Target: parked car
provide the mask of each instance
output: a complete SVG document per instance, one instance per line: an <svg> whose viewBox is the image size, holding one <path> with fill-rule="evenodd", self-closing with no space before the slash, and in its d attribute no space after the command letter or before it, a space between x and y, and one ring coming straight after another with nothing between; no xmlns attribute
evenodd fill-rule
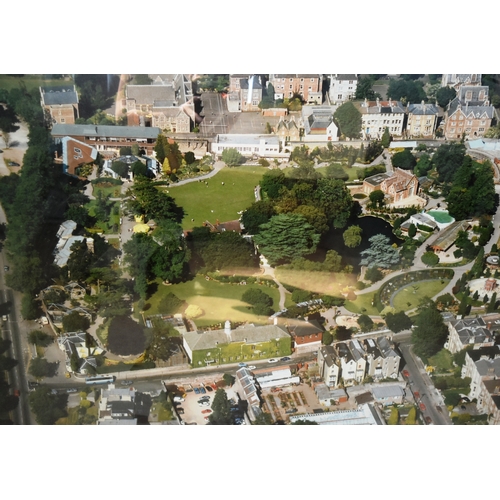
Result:
<svg viewBox="0 0 500 500"><path fill-rule="evenodd" d="M204 387L200 387L200 389L199 387L200 393L205 394L206 394L206 391Z"/></svg>
<svg viewBox="0 0 500 500"><path fill-rule="evenodd" d="M287 414L292 414L297 412L299 410L296 408L291 408L287 410L284 412Z"/></svg>
<svg viewBox="0 0 500 500"><path fill-rule="evenodd" d="M210 396L206 395L207 396L203 396L197 400L199 401L197 402L208 401L210 400Z"/></svg>
<svg viewBox="0 0 500 500"><path fill-rule="evenodd" d="M13 395L19 398L20 396L20 391L17 389L16 388L13 392Z"/></svg>
<svg viewBox="0 0 500 500"><path fill-rule="evenodd" d="M70 388L66 389L66 392L69 393L74 393L78 392L78 389L74 388Z"/></svg>
<svg viewBox="0 0 500 500"><path fill-rule="evenodd" d="M408 371L407 370L403 370L403 372L402 372L404 377L408 378L410 375Z"/></svg>
<svg viewBox="0 0 500 500"><path fill-rule="evenodd" d="M204 401L202 402L198 402L198 405L201 406L205 407L210 406L210 403L208 401Z"/></svg>
<svg viewBox="0 0 500 500"><path fill-rule="evenodd" d="M241 362L237 364L239 365L237 366L242 367L247 367L247 364L243 362Z"/></svg>
<svg viewBox="0 0 500 500"><path fill-rule="evenodd" d="M269 363L277 363L279 360L275 358L271 358L266 361Z"/></svg>
<svg viewBox="0 0 500 500"><path fill-rule="evenodd" d="M8 316L7 315L3 315L2 317L2 321L5 322L8 320Z"/></svg>
<svg viewBox="0 0 500 500"><path fill-rule="evenodd" d="M424 418L426 419L425 420L426 424L428 424L428 425L433 423L431 418L428 416Z"/></svg>
<svg viewBox="0 0 500 500"><path fill-rule="evenodd" d="M424 403L420 403L419 407L421 411L425 411L426 409L426 407Z"/></svg>
<svg viewBox="0 0 500 500"><path fill-rule="evenodd" d="M7 272L9 271L9 266L5 265L4 267L4 271Z"/></svg>
<svg viewBox="0 0 500 500"><path fill-rule="evenodd" d="M205 387L206 391L209 392L213 392L213 388L208 385L206 386Z"/></svg>
<svg viewBox="0 0 500 500"><path fill-rule="evenodd" d="M184 413L184 409L182 407L178 407L177 409L177 413L180 415L183 415Z"/></svg>
<svg viewBox="0 0 500 500"><path fill-rule="evenodd" d="M204 411L203 409L201 413L204 414L208 414L212 413L212 410L210 409L205 409Z"/></svg>
<svg viewBox="0 0 500 500"><path fill-rule="evenodd" d="M14 167L18 167L21 165L16 162L9 161L8 164L8 166Z"/></svg>
<svg viewBox="0 0 500 500"><path fill-rule="evenodd" d="M415 391L414 394L415 399L419 399L420 397L420 395L418 391Z"/></svg>
<svg viewBox="0 0 500 500"><path fill-rule="evenodd" d="M175 396L173 399L174 402L183 402L186 400L183 397L179 396Z"/></svg>
<svg viewBox="0 0 500 500"><path fill-rule="evenodd" d="M280 361L290 361L291 359L291 357L286 356L281 358L280 357Z"/></svg>
<svg viewBox="0 0 500 500"><path fill-rule="evenodd" d="M194 387L194 390L195 394L199 394L200 392L199 388L198 387Z"/></svg>
<svg viewBox="0 0 500 500"><path fill-rule="evenodd" d="M247 369L251 370L255 370L257 367L253 365L251 365L247 367L249 368Z"/></svg>
<svg viewBox="0 0 500 500"><path fill-rule="evenodd" d="M125 386L129 386L133 384L133 381L129 380L125 380L121 382L121 385Z"/></svg>

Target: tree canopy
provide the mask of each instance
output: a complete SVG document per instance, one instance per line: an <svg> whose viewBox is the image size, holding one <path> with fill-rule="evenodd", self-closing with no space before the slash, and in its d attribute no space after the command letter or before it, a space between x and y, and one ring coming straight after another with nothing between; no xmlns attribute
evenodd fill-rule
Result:
<svg viewBox="0 0 500 500"><path fill-rule="evenodd" d="M404 311L399 311L401 312L393 313L389 312L385 317L385 320L388 328L395 333L411 328L412 322L410 318L406 315Z"/></svg>
<svg viewBox="0 0 500 500"><path fill-rule="evenodd" d="M418 315L415 321L415 327L412 334L412 339L414 346L414 350L416 354L427 359L441 350L448 336L448 330L440 313L435 303L430 298L422 301L418 309Z"/></svg>
<svg viewBox="0 0 500 500"><path fill-rule="evenodd" d="M344 243L347 247L352 248L358 247L362 240L362 230L360 226L353 225L348 228L344 231L343 236Z"/></svg>
<svg viewBox="0 0 500 500"><path fill-rule="evenodd" d="M352 102L348 101L340 106L334 113L334 118L338 127L339 127L341 134L351 139L360 137L362 122L362 116L359 110L354 105Z"/></svg>
<svg viewBox="0 0 500 500"><path fill-rule="evenodd" d="M243 161L243 156L234 148L226 148L222 153L221 158L224 163L226 163L226 165L230 167L240 165Z"/></svg>
<svg viewBox="0 0 500 500"><path fill-rule="evenodd" d="M272 217L267 223L260 226L260 233L254 236L254 241L259 247L260 252L267 258L272 265L282 262L290 262L293 258L308 255L315 251L320 238L320 235L315 232L314 228L303 216L295 214L280 214Z"/></svg>
<svg viewBox="0 0 500 500"><path fill-rule="evenodd" d="M412 170L415 166L417 162L411 151L407 148L402 151L394 154L391 160L394 167L398 167L402 169L408 170Z"/></svg>
<svg viewBox="0 0 500 500"><path fill-rule="evenodd" d="M448 144L442 144L437 150L432 158L432 162L438 173L438 180L441 182L451 182L457 169L462 165L466 154L466 149L464 144L458 143L450 143Z"/></svg>
<svg viewBox="0 0 500 500"><path fill-rule="evenodd" d="M400 257L398 250L391 245L388 237L381 234L373 236L369 240L370 244L370 248L361 252L362 258L361 265L372 267L373 266L385 268L389 268L399 263Z"/></svg>
<svg viewBox="0 0 500 500"><path fill-rule="evenodd" d="M453 100L456 96L456 91L452 88L447 86L445 87L441 87L436 93L436 99L439 106L443 108L446 108L451 100Z"/></svg>
<svg viewBox="0 0 500 500"><path fill-rule="evenodd" d="M227 397L227 392L223 389L218 389L215 393L211 408L213 412L209 417L210 424L215 425L230 425L233 423L231 413L231 405Z"/></svg>

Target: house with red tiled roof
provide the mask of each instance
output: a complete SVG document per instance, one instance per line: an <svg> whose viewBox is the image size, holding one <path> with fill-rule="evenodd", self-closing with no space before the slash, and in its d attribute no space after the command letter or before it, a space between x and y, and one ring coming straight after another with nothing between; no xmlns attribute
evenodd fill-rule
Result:
<svg viewBox="0 0 500 500"><path fill-rule="evenodd" d="M62 158L64 172L74 176L78 175L78 169L84 165L95 162L96 161L98 152L95 148L83 142L71 137L65 137L61 139L63 153Z"/></svg>
<svg viewBox="0 0 500 500"><path fill-rule="evenodd" d="M395 168L393 174L383 173L368 177L363 182L363 192L368 195L375 190L381 190L386 196L391 204L397 202L418 194L419 188L418 178L411 172L399 168Z"/></svg>

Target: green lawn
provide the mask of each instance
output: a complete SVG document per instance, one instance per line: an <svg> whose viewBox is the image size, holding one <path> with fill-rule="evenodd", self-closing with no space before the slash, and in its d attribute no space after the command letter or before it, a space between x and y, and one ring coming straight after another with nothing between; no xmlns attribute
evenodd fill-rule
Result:
<svg viewBox="0 0 500 500"><path fill-rule="evenodd" d="M199 182L193 182L179 186L170 186L165 189L184 210L183 229L188 229L201 226L203 222L207 220L215 225L217 219L222 222L238 219L240 216L238 212L246 209L255 201L254 190L267 170L266 168L255 166L241 166L233 168L225 168L212 178L207 179L208 187L203 180Z"/></svg>
<svg viewBox="0 0 500 500"><path fill-rule="evenodd" d="M342 163L334 162L338 165L342 167L343 171L349 175L349 178L347 182L351 182L358 179L358 176L359 172L364 170L363 168L357 167L352 167L348 168L347 166L340 164ZM326 167L321 167L317 169L316 170L324 176L326 175Z"/></svg>
<svg viewBox="0 0 500 500"><path fill-rule="evenodd" d="M3 74L0 74L0 87L9 90L9 91L14 88L18 88L21 81L25 84L27 89L30 90L36 88L37 90L39 86L62 86L73 85L73 81L66 81L62 79L47 79L43 78L43 75L25 75L21 77L16 77Z"/></svg>
<svg viewBox="0 0 500 500"><path fill-rule="evenodd" d="M449 282L449 280L432 280L434 281L416 282L414 286L418 287L415 291L412 285L408 285L399 292L398 292L394 298L393 305L397 311L404 311L418 307L421 299L425 297L432 298L445 288Z"/></svg>
<svg viewBox="0 0 500 500"><path fill-rule="evenodd" d="M345 308L349 311L358 314L366 314L370 316L379 316L380 314L376 307L372 306L372 302L373 298L375 292L371 292L367 293L358 295L355 301L345 301Z"/></svg>
<svg viewBox="0 0 500 500"><path fill-rule="evenodd" d="M273 306L274 310L279 310L279 289L260 285L248 285L224 284L213 281L207 281L204 277L198 276L191 281L168 286L159 283L158 290L147 302L151 306L147 311L148 315L158 314L158 303L167 293L172 293L189 304L193 304L198 306L204 311L203 315L195 319L197 326L203 327L225 322L227 320L234 322L252 322L264 324L268 324L268 318L255 315L248 309L249 305L241 300L241 296L249 287L258 288L273 298Z"/></svg>

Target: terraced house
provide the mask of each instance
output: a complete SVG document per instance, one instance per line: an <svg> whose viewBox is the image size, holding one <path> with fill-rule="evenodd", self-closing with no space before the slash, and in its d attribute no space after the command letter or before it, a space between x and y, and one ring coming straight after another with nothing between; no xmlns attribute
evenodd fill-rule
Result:
<svg viewBox="0 0 500 500"><path fill-rule="evenodd" d="M401 102L392 100L382 101L377 98L375 102L366 100L354 103L362 115L362 136L363 140L380 139L387 127L392 136L402 137L405 123L405 110Z"/></svg>

